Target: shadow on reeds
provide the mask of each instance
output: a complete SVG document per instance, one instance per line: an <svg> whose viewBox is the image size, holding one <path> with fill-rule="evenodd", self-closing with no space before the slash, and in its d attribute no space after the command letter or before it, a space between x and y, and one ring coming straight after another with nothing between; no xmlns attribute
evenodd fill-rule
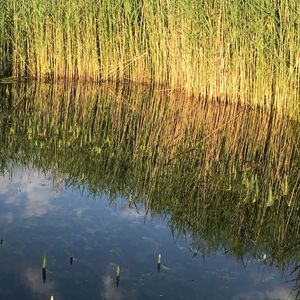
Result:
<svg viewBox="0 0 300 300"><path fill-rule="evenodd" d="M205 255L220 249L244 263L254 258L284 270L288 267L299 265L300 244L298 239L300 230L299 197L300 185L299 162L299 124L271 113L265 113L245 107L196 99L183 98L177 94L145 89L140 87L79 85L75 86L18 84L1 86L0 117L0 171L8 170L15 164L27 166L31 165L42 171L52 170L54 187L60 190L64 186L78 186L81 190L88 188L92 194L107 194L111 202L118 197L128 198L129 204L144 205L145 217L157 215L168 216L170 229L174 237L188 235L193 239L193 255Z"/></svg>

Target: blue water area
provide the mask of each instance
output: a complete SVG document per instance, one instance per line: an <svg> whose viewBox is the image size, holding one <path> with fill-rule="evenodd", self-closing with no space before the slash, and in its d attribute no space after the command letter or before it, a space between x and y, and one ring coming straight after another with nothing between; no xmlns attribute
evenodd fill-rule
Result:
<svg viewBox="0 0 300 300"><path fill-rule="evenodd" d="M109 193L101 195L92 195L87 186L67 184L63 179L59 180L50 172L42 173L31 167L14 166L0 177L0 234L2 241L0 248L0 299L11 300L20 299L24 300L43 299L67 300L102 299L112 300L157 299L244 299L295 299L292 280L289 270L282 271L275 266L269 266L267 257L239 260L230 253L220 249L204 255L193 248L193 240L188 234L181 236L171 231L168 215L152 215L150 210L146 213L143 205L131 203L129 199L120 198L110 199ZM47 258L45 283L43 282L42 267L44 253ZM120 269L120 277L117 285L116 271L118 265ZM160 272L158 272L157 257L161 254Z"/></svg>

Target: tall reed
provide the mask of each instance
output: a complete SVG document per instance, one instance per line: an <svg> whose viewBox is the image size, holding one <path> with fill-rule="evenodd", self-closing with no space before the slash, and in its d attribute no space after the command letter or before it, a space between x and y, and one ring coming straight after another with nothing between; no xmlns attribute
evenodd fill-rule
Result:
<svg viewBox="0 0 300 300"><path fill-rule="evenodd" d="M146 83L152 82L166 85L172 88L185 90L190 93L222 98L228 101L237 101L254 105L285 108L292 114L299 102L300 62L300 4L298 0L260 0L246 1L226 0L222 1L168 0L53 0L49 1L37 0L0 0L0 52L1 75L11 75L18 78L28 77L40 80L49 79L55 81L60 79L89 81L116 80L127 80Z"/></svg>

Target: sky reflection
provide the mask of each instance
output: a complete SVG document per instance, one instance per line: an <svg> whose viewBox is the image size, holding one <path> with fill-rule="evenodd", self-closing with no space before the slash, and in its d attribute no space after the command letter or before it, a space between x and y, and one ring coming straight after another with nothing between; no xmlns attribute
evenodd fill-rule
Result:
<svg viewBox="0 0 300 300"><path fill-rule="evenodd" d="M190 239L180 238L174 240L167 225L167 220L162 220L158 217L152 218L150 213L145 221L143 207L129 206L127 199L118 199L110 205L105 195L95 197L90 195L87 190L81 194L77 188L62 187L59 192L54 186L52 173L42 174L32 168L24 169L15 168L11 174L6 174L0 178L0 236L4 237L4 242L0 249L0 298L8 300L17 299L50 299L50 295L55 295L55 299L103 299L112 300L135 299L282 299L290 300L294 298L291 289L292 285L285 282L289 277L284 276L274 267L268 267L257 261L249 261L246 268L232 256L217 252L203 259L199 255L193 258ZM42 255L47 251L47 282L43 283L41 275ZM118 264L121 268L121 276L120 287L116 286L115 269ZM162 266L161 273L157 273L156 266L157 253L162 253ZM75 256L73 266L69 262L70 254Z"/></svg>

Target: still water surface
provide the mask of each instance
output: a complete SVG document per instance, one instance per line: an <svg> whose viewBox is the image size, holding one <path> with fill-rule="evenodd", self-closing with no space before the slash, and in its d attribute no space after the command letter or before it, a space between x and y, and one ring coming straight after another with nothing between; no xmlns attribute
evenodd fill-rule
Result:
<svg viewBox="0 0 300 300"><path fill-rule="evenodd" d="M300 255L299 222L299 169L297 124L265 112L254 112L248 108L221 104L208 105L205 101L182 100L179 96L137 88L101 87L73 87L42 85L9 85L1 87L0 124L1 128L0 173L0 295L0 299L50 299L51 295L56 299L252 299L293 299L297 298ZM44 252L47 256L46 278L43 283L42 268ZM116 267L120 266L120 279L117 285ZM161 253L160 271L158 273L157 256Z"/></svg>

